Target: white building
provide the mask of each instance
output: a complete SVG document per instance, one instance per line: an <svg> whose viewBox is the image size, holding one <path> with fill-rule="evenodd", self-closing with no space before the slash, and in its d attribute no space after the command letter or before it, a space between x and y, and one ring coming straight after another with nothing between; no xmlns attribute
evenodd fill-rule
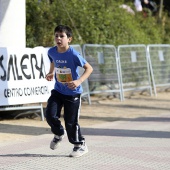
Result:
<svg viewBox="0 0 170 170"><path fill-rule="evenodd" d="M26 47L26 8L26 4L25 0L0 0L0 47Z"/></svg>

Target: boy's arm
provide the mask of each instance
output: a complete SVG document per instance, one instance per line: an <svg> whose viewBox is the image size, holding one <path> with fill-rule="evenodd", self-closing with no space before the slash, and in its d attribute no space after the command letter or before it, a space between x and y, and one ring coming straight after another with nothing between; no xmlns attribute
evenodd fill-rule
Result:
<svg viewBox="0 0 170 170"><path fill-rule="evenodd" d="M53 61L50 65L49 73L47 74L45 78L49 81L53 80L54 73L53 75L54 69L54 63Z"/></svg>
<svg viewBox="0 0 170 170"><path fill-rule="evenodd" d="M86 70L84 72L78 80L80 81L80 84L83 82L89 77L93 70L92 66L88 63L86 63L83 68Z"/></svg>
<svg viewBox="0 0 170 170"><path fill-rule="evenodd" d="M76 80L69 82L68 82L67 86L68 84L68 88L73 89L77 88L81 83L82 83L89 77L93 70L92 66L88 63L86 63L83 68L86 70L84 72L78 80Z"/></svg>

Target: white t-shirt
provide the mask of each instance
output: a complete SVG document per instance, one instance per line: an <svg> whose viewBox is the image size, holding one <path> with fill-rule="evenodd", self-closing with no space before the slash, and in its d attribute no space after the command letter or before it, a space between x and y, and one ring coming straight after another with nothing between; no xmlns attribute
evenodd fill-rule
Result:
<svg viewBox="0 0 170 170"><path fill-rule="evenodd" d="M136 6L136 11L140 12L141 10L142 12L142 5L140 0L135 0L134 2L135 8Z"/></svg>

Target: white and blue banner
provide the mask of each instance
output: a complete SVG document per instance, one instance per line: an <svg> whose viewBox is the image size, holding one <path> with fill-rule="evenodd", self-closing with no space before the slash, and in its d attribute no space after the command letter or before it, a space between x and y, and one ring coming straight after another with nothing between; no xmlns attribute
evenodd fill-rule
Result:
<svg viewBox="0 0 170 170"><path fill-rule="evenodd" d="M0 50L0 106L15 105L19 104L36 103L46 102L50 95L50 93L54 86L54 81L49 82L44 78L49 71L50 66L50 62L48 58L47 53L48 48L39 47L33 48L22 48L24 49L8 48L2 47Z"/></svg>

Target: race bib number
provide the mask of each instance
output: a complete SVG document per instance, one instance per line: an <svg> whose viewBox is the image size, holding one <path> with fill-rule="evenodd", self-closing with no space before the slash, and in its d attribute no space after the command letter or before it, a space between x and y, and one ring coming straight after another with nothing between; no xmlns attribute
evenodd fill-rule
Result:
<svg viewBox="0 0 170 170"><path fill-rule="evenodd" d="M72 81L73 80L72 77L71 69L69 68L55 68L56 76L58 81L62 83L66 83Z"/></svg>

